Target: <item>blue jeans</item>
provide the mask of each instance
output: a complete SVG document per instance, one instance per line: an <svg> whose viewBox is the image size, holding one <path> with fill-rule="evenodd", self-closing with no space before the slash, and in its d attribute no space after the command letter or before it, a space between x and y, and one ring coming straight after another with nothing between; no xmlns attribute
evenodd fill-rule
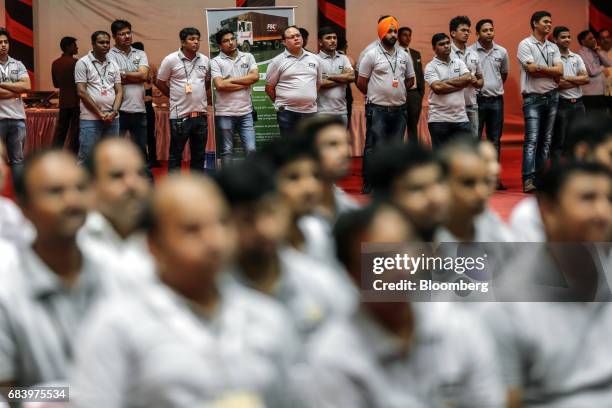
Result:
<svg viewBox="0 0 612 408"><path fill-rule="evenodd" d="M434 150L439 148L454 138L463 134L471 134L471 127L470 122L429 122L428 127L431 137L432 147Z"/></svg>
<svg viewBox="0 0 612 408"><path fill-rule="evenodd" d="M466 112L470 126L470 130L469 132L472 136L474 140L478 140L479 132L478 134L479 118L479 113L478 106L474 105L470 106L466 106Z"/></svg>
<svg viewBox="0 0 612 408"><path fill-rule="evenodd" d="M290 111L286 109L277 111L277 120L280 132L281 138L286 138L291 136L299 122L304 119L315 115L315 113L301 113Z"/></svg>
<svg viewBox="0 0 612 408"><path fill-rule="evenodd" d="M366 119L366 136L364 148L362 169L363 181L365 185L370 185L370 177L369 162L374 151L379 145L395 142L402 142L406 126L406 109L405 105L395 106L383 106L372 104L367 104L365 109Z"/></svg>
<svg viewBox="0 0 612 408"><path fill-rule="evenodd" d="M222 138L222 150L221 155L223 163L230 162L233 156L233 150L234 132L238 130L243 147L247 156L256 151L255 138L255 131L252 113L241 116L216 116L216 125Z"/></svg>
<svg viewBox="0 0 612 408"><path fill-rule="evenodd" d="M525 137L523 148L522 177L523 181L535 178L545 167L548 159L553 130L557 111L558 101L558 92L554 90L544 94L525 94L523 97L523 109L525 121Z"/></svg>
<svg viewBox="0 0 612 408"><path fill-rule="evenodd" d="M483 131L486 129L486 139L495 145L497 152L499 162L500 157L500 143L503 130L504 118L504 101L503 96L491 97L486 97L478 96L479 120L478 139L482 138Z"/></svg>
<svg viewBox="0 0 612 408"><path fill-rule="evenodd" d="M119 136L119 118L115 118L109 125L101 120L80 120L79 127L79 149L77 159L79 164L83 163L91 153L96 143L102 138L106 137Z"/></svg>
<svg viewBox="0 0 612 408"><path fill-rule="evenodd" d="M133 141L138 147L142 155L142 157L146 165L146 171L149 178L153 179L149 164L148 165L147 146L147 114L144 112L127 112L121 111L119 119L120 125L120 134L124 136L129 132Z"/></svg>
<svg viewBox="0 0 612 408"><path fill-rule="evenodd" d="M571 154L571 152L565 152L567 129L570 124L577 117L585 114L585 107L581 98L571 100L559 98L558 108L550 150L551 160L553 164L557 164L560 160L561 156L565 153Z"/></svg>
<svg viewBox="0 0 612 408"><path fill-rule="evenodd" d="M180 171L183 153L186 142L189 140L191 157L190 162L190 170L197 172L204 173L205 151L208 134L208 127L207 116L200 116L191 118L175 119L170 119L171 129L171 136L168 167L169 171L176 170Z"/></svg>
<svg viewBox="0 0 612 408"><path fill-rule="evenodd" d="M26 136L26 129L25 120L21 119L0 119L0 140L5 143L8 159L10 164L14 174L15 174L15 170L23 166L24 154L24 147Z"/></svg>

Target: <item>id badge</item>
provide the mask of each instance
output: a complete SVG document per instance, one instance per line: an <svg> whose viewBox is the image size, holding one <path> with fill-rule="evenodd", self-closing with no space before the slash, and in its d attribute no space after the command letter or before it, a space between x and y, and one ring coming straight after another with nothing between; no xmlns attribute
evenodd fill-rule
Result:
<svg viewBox="0 0 612 408"><path fill-rule="evenodd" d="M104 96L108 96L108 90L106 88L102 88L101 91L101 95Z"/></svg>
<svg viewBox="0 0 612 408"><path fill-rule="evenodd" d="M185 93L187 94L191 94L192 92L192 88L191 84L187 83L186 85L185 83Z"/></svg>
<svg viewBox="0 0 612 408"><path fill-rule="evenodd" d="M392 82L392 87L394 88L398 88L399 84L399 80L397 79L393 79Z"/></svg>

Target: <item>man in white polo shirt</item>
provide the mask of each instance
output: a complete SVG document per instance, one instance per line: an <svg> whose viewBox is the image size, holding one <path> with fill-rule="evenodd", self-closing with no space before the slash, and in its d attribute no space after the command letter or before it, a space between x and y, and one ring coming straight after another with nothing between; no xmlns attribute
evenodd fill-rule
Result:
<svg viewBox="0 0 612 408"><path fill-rule="evenodd" d="M569 28L562 26L554 27L553 34L554 40L560 51L561 60L563 64L563 75L559 80L559 102L554 131L551 143L551 160L553 164L557 164L565 151L566 145L566 135L569 124L573 122L577 115L585 115L585 107L582 98L582 92L581 85L589 84L589 78L587 70L581 56L572 52L569 48L571 37Z"/></svg>
<svg viewBox="0 0 612 408"><path fill-rule="evenodd" d="M281 137L290 137L299 121L317 112L317 95L322 79L321 65L319 59L313 54L303 49L303 41L299 29L295 26L290 26L283 31L282 36L286 50L273 59L268 66L266 74L266 92L274 104L277 114L277 119Z"/></svg>
<svg viewBox="0 0 612 408"><path fill-rule="evenodd" d="M444 143L453 138L459 133L470 133L471 128L465 109L465 99L463 90L472 83L472 75L461 59L451 57L450 38L444 33L437 33L432 38L432 46L436 56L425 68L424 77L430 87L429 98L428 127L430 132L432 145L434 149L441 147Z"/></svg>
<svg viewBox="0 0 612 408"><path fill-rule="evenodd" d="M451 46L451 57L461 59L469 70L472 76L472 80L469 86L464 89L464 94L466 106L466 113L470 123L471 133L474 139L478 139L478 104L476 98L476 90L483 88L484 82L480 60L478 54L472 49L467 47L467 43L470 34L471 20L466 16L459 16L452 18L449 24L449 31L452 39Z"/></svg>
<svg viewBox="0 0 612 408"><path fill-rule="evenodd" d="M215 38L220 50L220 54L211 60L211 75L216 91L215 109L216 127L220 131L222 139L222 150L221 155L224 165L231 163L233 155L233 149L234 129L238 130L245 152L247 156L256 151L254 120L255 114L251 97L251 86L259 80L259 72L255 59L252 54L238 51L235 33L225 27L216 33Z"/></svg>
<svg viewBox="0 0 612 408"><path fill-rule="evenodd" d="M145 52L132 47L132 28L130 22L123 20L115 20L111 25L111 31L116 45L109 50L108 58L116 63L120 70L123 87L123 99L120 111L120 134L129 133L141 152L145 161L147 161L147 122L144 98L145 94L144 85L149 73L148 59ZM148 175L152 180L151 169L147 168Z"/></svg>
<svg viewBox="0 0 612 408"><path fill-rule="evenodd" d="M91 35L92 51L77 61L75 68L75 81L77 85L77 92L81 100L80 109L79 142L78 162L83 163L91 151L95 143L102 137L119 135L119 109L122 103L123 91L119 67L107 57L110 47L110 35L104 31L96 31Z"/></svg>
<svg viewBox="0 0 612 408"><path fill-rule="evenodd" d="M189 140L191 157L190 166L191 171L204 172L205 149L208 137L207 104L210 93L210 82L209 59L199 52L201 35L198 29L191 27L180 30L181 49L165 57L158 70L156 85L164 95L169 96L170 110L171 136L168 167L169 171L180 170L183 152L187 140Z"/></svg>
<svg viewBox="0 0 612 408"><path fill-rule="evenodd" d="M478 39L471 47L479 56L483 72L484 83L477 95L479 127L478 132L479 140L486 128L486 138L496 147L498 162L500 158L501 139L504 121L504 84L508 76L509 66L509 60L507 50L493 41L495 34L493 20L489 19L481 19L475 25ZM496 189L505 190L505 186L498 179Z"/></svg>
<svg viewBox="0 0 612 408"><path fill-rule="evenodd" d="M520 42L518 48L518 58L521 68L521 92L523 96L523 111L525 118L525 135L523 147L522 177L523 181L523 191L527 193L532 192L536 189L535 184L536 177L544 168L549 157L549 151L558 104L557 79L563 75L563 67L557 46L546 39L552 29L552 23L551 14L546 11L538 11L533 14L530 21L533 34Z"/></svg>
<svg viewBox="0 0 612 408"><path fill-rule="evenodd" d="M355 80L355 74L351 64L347 56L337 52L338 37L337 30L329 26L320 28L318 34L320 51L318 56L322 67L323 77L317 102L318 108L318 112L327 114L340 116L346 125L348 121L348 115L346 99L346 89L349 84Z"/></svg>
<svg viewBox="0 0 612 408"><path fill-rule="evenodd" d="M373 46L369 46L359 63L359 76L357 80L357 86L366 96L366 138L363 156L363 193L371 193L369 161L377 146L394 141L402 140L406 127L405 111L406 95L406 90L411 88L415 80L414 68L410 54L400 47L396 45L398 36L399 24L398 20L392 16L387 16L379 21L377 30L379 39Z"/></svg>
<svg viewBox="0 0 612 408"><path fill-rule="evenodd" d="M25 112L22 100L20 98L21 93L29 91L31 88L30 80L26 69L22 62L16 60L8 55L9 47L9 33L4 29L0 27L0 68L1 72L0 91L0 139L5 143L8 156L9 162L13 170L22 166L24 157L23 150L26 135L25 116Z"/></svg>

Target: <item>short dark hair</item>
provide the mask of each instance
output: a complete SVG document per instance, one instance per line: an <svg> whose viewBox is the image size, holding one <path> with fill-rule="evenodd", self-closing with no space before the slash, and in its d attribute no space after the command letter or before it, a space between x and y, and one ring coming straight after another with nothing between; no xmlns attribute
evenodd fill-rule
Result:
<svg viewBox="0 0 612 408"><path fill-rule="evenodd" d="M325 36L331 34L336 34L337 37L339 37L338 31L336 28L329 26L324 26L320 28L318 32L318 39L322 39Z"/></svg>
<svg viewBox="0 0 612 408"><path fill-rule="evenodd" d="M439 165L439 163L431 151L418 145L409 145L398 143L394 143L382 147L375 153L372 159L371 172L371 181L375 197L382 198L390 197L393 184L397 179L407 172L417 168L432 164Z"/></svg>
<svg viewBox="0 0 612 408"><path fill-rule="evenodd" d="M98 36L103 35L107 36L110 40L111 35L108 32L101 30L97 31L95 31L91 36L91 43L94 44L95 44L98 37Z"/></svg>
<svg viewBox="0 0 612 408"><path fill-rule="evenodd" d="M601 144L606 142L612 138L612 118L608 115L600 113L598 114L590 114L576 118L569 126L567 132L567 138L566 155L572 158L576 146L581 143L587 144L590 149L594 149Z"/></svg>
<svg viewBox="0 0 612 408"><path fill-rule="evenodd" d="M300 36L301 34L300 28L295 25L291 25L282 29L281 34L281 39L284 40L285 40L285 34L288 29L293 28L298 30L299 32L300 30Z"/></svg>
<svg viewBox="0 0 612 408"><path fill-rule="evenodd" d="M200 31L197 28L193 27L187 27L182 29L179 33L179 37L181 41L185 41L189 36L196 35L199 37L201 37Z"/></svg>
<svg viewBox="0 0 612 408"><path fill-rule="evenodd" d="M405 27L401 27L398 31L398 36L400 35L405 31L407 31L411 33L412 35L412 31L410 27L404 26Z"/></svg>
<svg viewBox="0 0 612 408"><path fill-rule="evenodd" d="M134 42L132 45L132 47L139 50L144 51L144 44L141 42Z"/></svg>
<svg viewBox="0 0 612 408"><path fill-rule="evenodd" d="M304 120L296 127L296 133L305 138L306 141L311 145L310 149L316 149L316 139L319 132L327 127L335 125L345 127L344 121L337 115L319 114Z"/></svg>
<svg viewBox="0 0 612 408"><path fill-rule="evenodd" d="M29 194L26 181L28 175L35 164L47 156L53 154L61 153L66 151L56 147L47 147L35 152L26 158L22 166L14 169L13 180L13 188L18 202L23 203L27 203L29 199Z"/></svg>
<svg viewBox="0 0 612 408"><path fill-rule="evenodd" d="M558 38L561 33L564 32L570 32L569 28L568 28L564 26L558 26L553 29L553 36L554 38Z"/></svg>
<svg viewBox="0 0 612 408"><path fill-rule="evenodd" d="M537 24L542 18L547 17L552 17L551 13L547 11L536 11L536 12L532 14L530 21L530 26L532 30L535 28L535 24Z"/></svg>
<svg viewBox="0 0 612 408"><path fill-rule="evenodd" d="M348 270L353 262L353 251L355 244L355 240L359 240L363 234L373 222L380 204L377 202L374 203L364 208L354 210L341 214L334 226L333 230L333 234L336 245L336 257L344 267Z"/></svg>
<svg viewBox="0 0 612 408"><path fill-rule="evenodd" d="M603 176L612 177L609 170L603 164L592 162L582 162L572 161L554 167L544 173L539 180L536 194L538 199L545 199L556 202L559 197L559 194L565 186L571 177L577 174L584 174L596 176Z"/></svg>
<svg viewBox="0 0 612 408"><path fill-rule="evenodd" d="M132 27L130 23L128 21L119 19L112 22L111 27L111 31L113 35L113 36L117 34L117 32L125 28L129 28L131 32Z"/></svg>
<svg viewBox="0 0 612 408"><path fill-rule="evenodd" d="M456 31L460 25L466 25L471 28L471 23L470 19L466 16L456 16L450 20L449 27L449 32Z"/></svg>
<svg viewBox="0 0 612 408"><path fill-rule="evenodd" d="M309 33L305 28L301 27L299 28L300 34L301 34L303 38L308 39L309 37Z"/></svg>
<svg viewBox="0 0 612 408"><path fill-rule="evenodd" d="M484 24L492 24L490 25L494 26L493 20L488 18L484 19L482 19L477 22L475 26L476 32L478 33Z"/></svg>
<svg viewBox="0 0 612 408"><path fill-rule="evenodd" d="M591 30L584 30L578 34L577 39L581 46L584 40L588 35L590 33L591 33L595 36L597 35Z"/></svg>
<svg viewBox="0 0 612 408"><path fill-rule="evenodd" d="M454 159L457 153L462 153L474 155L480 157L480 153L479 149L480 141L474 139L468 132L458 132L451 136L452 139L436 151L436 155L442 167L444 172L448 174L452 160Z"/></svg>
<svg viewBox="0 0 612 408"><path fill-rule="evenodd" d="M227 166L213 176L214 178L229 203L232 207L242 204L250 204L255 203L270 194L276 192L276 185L273 171L268 162L248 158L240 162Z"/></svg>
<svg viewBox="0 0 612 408"><path fill-rule="evenodd" d="M298 133L289 139L279 138L265 144L262 149L255 154L254 157L268 162L276 171L289 164L305 158L315 160L319 159L313 145L304 133Z"/></svg>
<svg viewBox="0 0 612 408"><path fill-rule="evenodd" d="M432 36L432 47L435 48L438 42L444 39L449 39L448 35L445 33L437 33Z"/></svg>
<svg viewBox="0 0 612 408"><path fill-rule="evenodd" d="M4 35L5 36L9 39L10 39L10 35L6 28L2 27L0 27L0 36Z"/></svg>
<svg viewBox="0 0 612 408"><path fill-rule="evenodd" d="M68 36L64 37L63 37L60 42L60 49L64 52L66 51L68 47L76 43L76 38Z"/></svg>
<svg viewBox="0 0 612 408"><path fill-rule="evenodd" d="M235 35L234 31L228 28L221 28L215 35L215 39L216 43L220 45L224 36L230 34Z"/></svg>

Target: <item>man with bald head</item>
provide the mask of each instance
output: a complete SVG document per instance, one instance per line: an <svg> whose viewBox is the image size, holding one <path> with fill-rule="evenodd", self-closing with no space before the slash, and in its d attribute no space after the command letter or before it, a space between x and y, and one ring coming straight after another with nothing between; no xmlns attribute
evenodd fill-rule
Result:
<svg viewBox="0 0 612 408"><path fill-rule="evenodd" d="M140 407L163 406L251 406L283 407L295 405L289 385L287 364L293 360L295 335L287 318L279 308L261 295L224 280L221 271L234 246L235 233L229 221L229 210L217 187L203 176L182 176L174 175L161 182L154 193L147 219L147 237L149 247L155 261L160 283L148 287L136 298L125 298L102 309L84 332L76 357L71 402L76 407L121 406Z"/></svg>
<svg viewBox="0 0 612 408"><path fill-rule="evenodd" d="M117 267L127 269L125 273L141 272L150 276L152 271L152 263L146 247L145 237L139 229L146 203L151 190L142 153L134 143L125 138L108 138L100 141L94 148L90 157L84 162L92 177L92 185L95 196L95 208L89 213L85 225L80 232L79 237L95 254L106 261L115 263Z"/></svg>
<svg viewBox="0 0 612 408"><path fill-rule="evenodd" d="M79 246L76 238L77 232L84 223L91 203L91 197L88 176L71 153L52 150L40 153L27 159L22 172L17 173L15 188L19 206L36 230L36 237L31 246L19 248L19 265L8 276L4 276L0 288L0 385L30 386L38 383L61 382L67 378L68 365L71 361L75 335L94 304L104 298L118 287L111 270L103 270L103 266Z"/></svg>

